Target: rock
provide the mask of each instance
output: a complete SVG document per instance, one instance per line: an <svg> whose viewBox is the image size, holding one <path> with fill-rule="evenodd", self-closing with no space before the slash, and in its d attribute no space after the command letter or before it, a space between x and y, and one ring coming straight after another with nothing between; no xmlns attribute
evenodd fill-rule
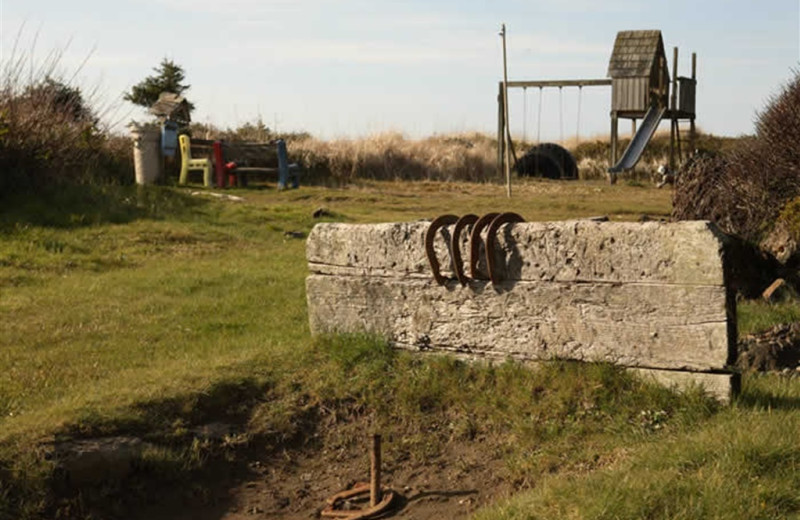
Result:
<svg viewBox="0 0 800 520"><path fill-rule="evenodd" d="M75 440L60 443L56 445L54 455L58 466L64 473L70 485L76 486L97 483L107 480L118 480L128 475L132 469L134 461L140 458L143 445L141 439L133 437L108 437L106 438Z"/></svg>
<svg viewBox="0 0 800 520"><path fill-rule="evenodd" d="M793 238L786 221L779 219L773 229L765 239L761 242L760 247L774 256L782 265L795 264L800 263L800 247L797 240Z"/></svg>

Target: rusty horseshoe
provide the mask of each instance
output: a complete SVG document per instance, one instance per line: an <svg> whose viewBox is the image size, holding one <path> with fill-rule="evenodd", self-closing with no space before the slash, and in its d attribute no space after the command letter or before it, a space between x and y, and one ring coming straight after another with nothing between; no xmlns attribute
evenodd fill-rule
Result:
<svg viewBox="0 0 800 520"><path fill-rule="evenodd" d="M451 238L451 251L453 263L453 267L457 278L462 286L466 286L470 278L464 272L464 267L460 249L460 238L462 230L468 226L472 226L478 221L479 217L473 214L467 214L458 219L455 225Z"/></svg>
<svg viewBox="0 0 800 520"><path fill-rule="evenodd" d="M352 489L338 493L329 498L326 506L320 513L321 517L332 518L339 518L349 520L357 520L366 519L373 516L377 516L388 508L394 498L394 494L391 490L384 488L382 495L382 500L374 506L361 510L344 510L338 509L341 502L361 496L369 495L370 487L370 483L360 483L355 485Z"/></svg>
<svg viewBox="0 0 800 520"><path fill-rule="evenodd" d="M493 219L497 217L500 213L488 213L477 220L473 227L470 237L470 269L471 277L476 280L480 279L485 280L489 278L485 275L478 270L478 263L481 239L480 234L484 227L485 227L491 223Z"/></svg>
<svg viewBox="0 0 800 520"><path fill-rule="evenodd" d="M436 233L441 227L453 224L459 220L457 216L448 214L437 217L432 221L426 233L425 240L425 248L427 257L435 280L438 285L444 285L447 280L440 272L440 268L434 247L434 241Z"/></svg>
<svg viewBox="0 0 800 520"><path fill-rule="evenodd" d="M517 223L524 222L524 218L517 213L507 212L499 215L492 220L488 228L485 248L487 267L492 284L496 285L502 281L495 265L495 260L494 249L496 241L496 236L497 232L502 225L510 223Z"/></svg>

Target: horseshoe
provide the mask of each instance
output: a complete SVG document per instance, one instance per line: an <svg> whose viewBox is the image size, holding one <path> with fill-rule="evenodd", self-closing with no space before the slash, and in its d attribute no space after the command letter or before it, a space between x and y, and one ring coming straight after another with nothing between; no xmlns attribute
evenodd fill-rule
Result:
<svg viewBox="0 0 800 520"><path fill-rule="evenodd" d="M517 213L509 212L501 214L494 218L489 226L487 233L486 245L485 249L486 255L487 267L492 284L498 284L501 280L494 264L494 250L496 234L500 226L509 223L517 223L524 222L524 218Z"/></svg>
<svg viewBox="0 0 800 520"><path fill-rule="evenodd" d="M440 268L434 247L434 241L436 233L441 227L458 222L458 216L447 214L438 217L432 221L426 233L425 240L425 248L427 257L435 280L438 285L444 285L447 280L440 272Z"/></svg>
<svg viewBox="0 0 800 520"><path fill-rule="evenodd" d="M466 286L469 280L464 271L463 261L461 256L460 245L460 236L462 231L465 227L474 225L478 221L479 217L473 214L468 214L463 216L456 222L451 239L451 251L454 270L457 278L462 286Z"/></svg>
<svg viewBox="0 0 800 520"><path fill-rule="evenodd" d="M383 488L382 493L382 500L376 505L363 510L345 510L337 509L341 502L358 497L363 495L369 498L370 488L370 483L358 483L353 488L337 493L328 499L326 507L320 512L320 516L328 518L338 518L348 520L361 520L376 516L386 510L394 498L394 493L387 488Z"/></svg>
<svg viewBox="0 0 800 520"><path fill-rule="evenodd" d="M484 280L488 279L487 276L482 273L478 270L479 247L480 245L480 234L483 228L490 224L493 219L497 217L500 213L488 213L477 220L473 227L470 237L470 269L471 277L476 280L480 279Z"/></svg>

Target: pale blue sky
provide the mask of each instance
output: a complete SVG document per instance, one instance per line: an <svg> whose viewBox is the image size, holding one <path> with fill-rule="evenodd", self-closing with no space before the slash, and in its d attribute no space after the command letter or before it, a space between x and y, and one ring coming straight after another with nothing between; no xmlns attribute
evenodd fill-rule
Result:
<svg viewBox="0 0 800 520"><path fill-rule="evenodd" d="M70 76L88 56L75 81L86 88L96 88L109 104L119 104L107 117L125 122L146 117L142 111L119 100L121 93L147 75L166 55L184 67L192 88L186 95L197 105L194 120L232 127L258 117L281 130L306 130L325 139L395 130L413 137L438 133L496 130L496 89L502 74L499 24L508 24L509 79L603 78L617 30L661 29L670 61L673 46L680 47L679 74L688 76L691 51L698 52L698 124L705 130L728 136L752 132L754 115L800 63L800 0L723 1L567 0L454 1L308 0L0 0L2 61L10 60L14 43L20 34L17 51L40 59L55 49L64 50L60 67ZM577 89L564 89L559 107L559 90L546 90L543 98L542 139L573 138L577 129ZM608 134L609 88L583 89L580 128L582 136ZM529 91L525 100L520 90L511 97L511 125L518 136L536 137L538 91Z"/></svg>

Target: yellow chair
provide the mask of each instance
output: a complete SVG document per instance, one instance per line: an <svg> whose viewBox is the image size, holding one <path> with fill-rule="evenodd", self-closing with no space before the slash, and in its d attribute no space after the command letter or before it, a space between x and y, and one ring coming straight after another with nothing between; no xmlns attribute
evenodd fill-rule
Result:
<svg viewBox="0 0 800 520"><path fill-rule="evenodd" d="M179 180L179 184L183 185L187 183L188 173L191 170L203 170L204 185L208 188L212 186L211 160L207 158L192 159L191 154L191 142L189 136L185 135L180 135L179 140L182 160Z"/></svg>

